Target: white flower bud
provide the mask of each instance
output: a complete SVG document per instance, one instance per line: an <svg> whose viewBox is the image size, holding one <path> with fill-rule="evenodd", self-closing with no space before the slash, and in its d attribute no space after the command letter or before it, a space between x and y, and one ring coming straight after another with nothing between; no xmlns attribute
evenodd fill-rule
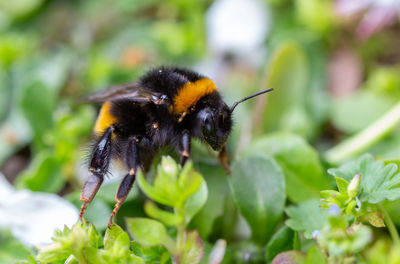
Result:
<svg viewBox="0 0 400 264"><path fill-rule="evenodd" d="M352 198L356 197L360 190L361 182L361 176L360 174L356 174L351 181L348 186L347 191L347 192L351 199Z"/></svg>

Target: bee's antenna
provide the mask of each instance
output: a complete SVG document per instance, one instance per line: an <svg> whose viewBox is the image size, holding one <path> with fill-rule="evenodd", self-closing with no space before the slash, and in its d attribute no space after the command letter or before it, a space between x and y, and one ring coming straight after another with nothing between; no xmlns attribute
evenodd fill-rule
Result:
<svg viewBox="0 0 400 264"><path fill-rule="evenodd" d="M273 90L273 88L271 88L266 90L265 90L246 97L234 103L230 109L231 113L235 109L237 105L247 100L262 94L269 92Z"/></svg>

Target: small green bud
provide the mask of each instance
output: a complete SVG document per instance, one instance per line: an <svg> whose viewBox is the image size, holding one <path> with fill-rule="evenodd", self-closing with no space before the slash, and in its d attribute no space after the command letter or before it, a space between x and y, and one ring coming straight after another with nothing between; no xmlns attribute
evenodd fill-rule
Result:
<svg viewBox="0 0 400 264"><path fill-rule="evenodd" d="M356 174L351 181L348 186L347 191L348 194L350 198L355 198L359 192L360 191L361 181L361 176L360 174Z"/></svg>
<svg viewBox="0 0 400 264"><path fill-rule="evenodd" d="M159 173L163 173L166 177L172 181L176 181L178 173L179 173L179 168L176 162L171 157L167 156L166 157L162 157L161 168L161 170L159 170Z"/></svg>

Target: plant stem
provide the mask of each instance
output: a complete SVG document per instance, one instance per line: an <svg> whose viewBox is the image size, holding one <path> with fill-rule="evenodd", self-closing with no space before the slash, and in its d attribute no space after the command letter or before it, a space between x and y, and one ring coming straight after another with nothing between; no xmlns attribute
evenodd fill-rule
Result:
<svg viewBox="0 0 400 264"><path fill-rule="evenodd" d="M394 243L396 246L400 246L400 239L399 234L390 216L384 207L380 204L379 203L378 207L384 215L384 220L387 227Z"/></svg>
<svg viewBox="0 0 400 264"><path fill-rule="evenodd" d="M376 121L366 128L360 132L330 149L324 154L325 158L328 162L333 164L337 164L358 154L366 150L373 145L383 137L389 133L397 127L400 123L400 101L389 110L389 111Z"/></svg>
<svg viewBox="0 0 400 264"><path fill-rule="evenodd" d="M180 263L180 256L184 253L184 249L186 241L186 222L184 221L177 226L177 233L176 252L177 256L174 256L175 258L176 263ZM183 210L180 208L175 208L175 213L180 216L184 219Z"/></svg>

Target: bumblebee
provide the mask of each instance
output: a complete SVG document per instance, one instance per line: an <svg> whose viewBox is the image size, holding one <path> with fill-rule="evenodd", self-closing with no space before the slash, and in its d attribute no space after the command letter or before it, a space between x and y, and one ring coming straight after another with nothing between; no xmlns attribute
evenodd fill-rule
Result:
<svg viewBox="0 0 400 264"><path fill-rule="evenodd" d="M95 143L91 151L91 157L88 170L91 174L83 187L80 199L83 203L80 212L80 218L83 218L85 210L96 194L102 184L104 176L108 171L110 161L114 159L123 161L128 171L119 186L115 196L116 204L108 222L109 226L113 223L113 219L126 198L133 184L138 169L145 171L149 168L152 160L160 149L168 146L177 150L181 157L180 163L182 167L190 156L191 142L192 137L197 138L209 145L212 149L219 152L218 157L221 163L230 174L230 170L227 161L227 154L225 145L232 128L232 112L239 103L273 89L270 89L254 94L236 102L230 107L223 101L213 81L208 78L190 70L174 67L160 67L149 71L136 82L110 88L106 90L92 95L87 98L88 102L103 103L94 127Z"/></svg>

